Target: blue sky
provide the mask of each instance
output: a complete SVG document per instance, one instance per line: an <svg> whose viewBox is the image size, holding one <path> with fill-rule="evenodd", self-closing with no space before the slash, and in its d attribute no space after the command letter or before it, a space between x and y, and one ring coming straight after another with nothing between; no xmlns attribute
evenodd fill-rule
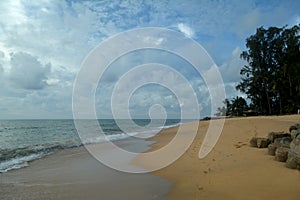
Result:
<svg viewBox="0 0 300 200"><path fill-rule="evenodd" d="M291 26L300 23L300 2L296 0L276 1L242 1L238 0L228 1L222 0L208 1L200 0L190 1L186 0L158 1L137 1L133 0L117 1L41 0L37 1L15 0L0 1L0 118L4 119L21 118L72 118L72 95L73 83L83 60L93 48L112 35L134 28L153 27L162 27L180 32L196 41L204 47L218 66L224 81L227 96L230 98L240 94L233 89L240 79L239 72L244 63L239 59L239 55L245 48L245 39L255 32L256 28L260 26ZM153 87L144 88L136 92L134 98L130 101L133 115L141 117L152 103L176 106L169 109L175 117L178 109L178 103L170 101L170 91L157 89ZM199 106L203 116L209 114L206 108L209 104L209 97L201 79L194 77L192 72L186 73L192 84L197 90L197 95L201 102ZM105 96L98 96L97 107L102 117L107 117ZM107 78L114 81L116 71L112 70ZM181 69L185 71L185 66L182 62ZM108 80L107 84L108 91L110 86ZM124 66L129 64L123 61Z"/></svg>

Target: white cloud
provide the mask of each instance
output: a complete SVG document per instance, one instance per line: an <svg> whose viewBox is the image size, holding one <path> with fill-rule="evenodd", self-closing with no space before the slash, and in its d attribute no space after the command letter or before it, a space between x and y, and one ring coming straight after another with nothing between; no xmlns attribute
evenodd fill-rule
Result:
<svg viewBox="0 0 300 200"><path fill-rule="evenodd" d="M0 59L3 59L5 55L4 52L0 51Z"/></svg>
<svg viewBox="0 0 300 200"><path fill-rule="evenodd" d="M154 44L158 46L164 41L164 38L160 38L146 37L145 39L144 37L144 42L147 43Z"/></svg>
<svg viewBox="0 0 300 200"><path fill-rule="evenodd" d="M231 57L226 60L220 67L220 72L222 76L224 83L227 98L232 99L232 98L237 96L241 96L245 98L246 96L239 91L235 90L237 85L241 80L240 69L241 71L242 67L247 63L245 61L240 58L241 50L238 46L231 52Z"/></svg>
<svg viewBox="0 0 300 200"><path fill-rule="evenodd" d="M184 36L190 37L190 38L194 37L194 31L191 29L193 28L191 28L185 24L181 23L180 22L177 26L180 31L186 35Z"/></svg>
<svg viewBox="0 0 300 200"><path fill-rule="evenodd" d="M46 85L47 87L47 77L51 69L51 64L49 63L45 65L42 65L36 58L31 55L27 53L21 52L17 53L15 53L11 55L11 63L10 61L11 66L9 74L9 79L12 81L13 85L19 88L24 89L43 89Z"/></svg>
<svg viewBox="0 0 300 200"><path fill-rule="evenodd" d="M241 80L240 71L242 68L246 63L245 61L240 58L240 54L242 53L241 49L238 47L236 47L232 52L231 57L223 63L220 67L220 71L222 75L223 81L226 83L238 82Z"/></svg>
<svg viewBox="0 0 300 200"><path fill-rule="evenodd" d="M97 22L97 15L91 11L84 5L80 3L74 3L69 7L66 1L16 1L19 6L11 8L10 2L16 2L12 0L5 3L0 3L0 9L7 12L1 12L0 22L3 32L0 36L0 40L8 51L7 54L14 52L23 51L38 57L44 62L51 62L54 67L62 65L67 67L71 70L78 69L82 60L87 54L91 48L97 44L100 40L94 40L94 33L101 24ZM27 19L22 21L20 18Z"/></svg>
<svg viewBox="0 0 300 200"><path fill-rule="evenodd" d="M6 20L6 24L9 25L13 26L14 25L19 25L27 22L27 17L24 10L22 3L20 0L15 0L13 1L1 1L0 5L3 10L2 11L0 15L0 19L1 18Z"/></svg>
<svg viewBox="0 0 300 200"><path fill-rule="evenodd" d="M247 95L236 90L236 86L237 84L233 82L234 83L227 83L225 84L226 98L228 99L232 99L236 97L237 96L244 97L242 98L247 98Z"/></svg>

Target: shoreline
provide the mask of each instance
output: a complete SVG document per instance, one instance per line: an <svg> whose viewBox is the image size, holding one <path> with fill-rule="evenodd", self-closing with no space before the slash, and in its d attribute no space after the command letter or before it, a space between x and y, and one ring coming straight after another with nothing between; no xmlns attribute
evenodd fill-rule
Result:
<svg viewBox="0 0 300 200"><path fill-rule="evenodd" d="M0 189L0 197L5 200L14 198L25 199L97 199L101 197L105 199L118 199L126 197L133 199L213 199L267 199L271 198L282 199L299 199L300 193L298 186L300 182L300 171L285 168L284 163L276 162L272 156L267 155L267 150L253 148L248 145L252 136L265 136L272 131L288 131L290 125L300 122L300 115L290 115L288 116L265 116L234 118L226 118L222 134L218 142L211 152L204 158L200 160L197 156L210 121L199 121L198 132L192 144L180 158L170 165L160 170L144 174L129 174L111 169L101 164L89 154L84 146L63 150L31 162L29 167L14 170L1 174ZM155 151L170 142L176 133L178 125L161 131L153 137L145 140L144 145L132 144L133 140L124 139L117 142L126 149L136 149L140 152ZM138 155L128 164L138 167L145 167L153 161L149 160L142 160ZM192 121L179 125L184 127L188 135Z"/></svg>
<svg viewBox="0 0 300 200"><path fill-rule="evenodd" d="M9 171L5 173L1 174L0 189L0 200L19 199L59 199L63 200L99 199L117 200L126 197L133 200L144 199L155 199L160 200L166 198L166 194L170 190L172 183L160 177L154 176L150 174L130 174L112 169L99 162L90 154L84 146L63 150L33 161L32 161L28 167ZM116 142L122 147L142 152L148 149L143 143L139 144L135 141L124 139ZM111 156L109 149L104 149ZM103 143L92 146L101 145Z"/></svg>
<svg viewBox="0 0 300 200"><path fill-rule="evenodd" d="M200 121L197 135L191 146L188 149L180 158L170 165L157 171L151 172L153 175L165 178L173 183L174 185L168 194L168 199L219 199L270 199L274 198L279 199L299 199L300 193L298 186L300 182L300 171L286 168L284 163L275 161L274 157L267 155L267 149L257 149L249 146L250 139L254 136L267 136L268 133L274 131L283 131L288 132L289 126L293 125L300 122L300 115L286 115L284 116L261 116L234 118L227 118L220 138L218 142L211 152L204 158L200 160L198 155L209 121ZM177 128L171 128L162 131L148 141L155 141L151 146L151 151L154 151L166 145L172 138L175 134ZM143 160L139 157L133 161L136 165L147 166L151 161Z"/></svg>

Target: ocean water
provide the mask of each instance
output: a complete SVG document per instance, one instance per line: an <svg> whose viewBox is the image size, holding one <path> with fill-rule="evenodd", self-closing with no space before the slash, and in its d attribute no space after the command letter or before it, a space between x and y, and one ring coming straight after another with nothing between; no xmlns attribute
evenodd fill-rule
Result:
<svg viewBox="0 0 300 200"><path fill-rule="evenodd" d="M116 121L111 119L104 119L97 121L103 131L100 134L97 127L89 126L89 120L85 120L84 124L89 127L87 133L81 134L81 139L79 136L75 127L73 120L0 120L0 172L3 173L13 169L17 169L28 166L30 161L41 158L49 154L65 149L78 147L84 144L101 143L101 142L121 140L144 132L148 134L155 133L162 129L178 125L181 121L178 119L167 119L166 121L158 120L152 120L152 121L145 119L134 119L135 124L133 125L126 120L120 120L117 124ZM123 128L120 128L120 122L121 122Z"/></svg>

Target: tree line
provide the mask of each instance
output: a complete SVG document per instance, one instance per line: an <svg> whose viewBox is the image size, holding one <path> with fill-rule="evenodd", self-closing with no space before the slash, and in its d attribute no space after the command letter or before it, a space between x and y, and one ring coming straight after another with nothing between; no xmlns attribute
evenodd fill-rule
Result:
<svg viewBox="0 0 300 200"><path fill-rule="evenodd" d="M298 25L289 28L285 26L281 28L275 27L270 27L266 29L263 27L259 27L254 35L252 35L246 39L246 44L247 50L243 51L240 56L243 60L247 61L247 65L243 66L240 72L241 76L241 80L236 87L236 89L246 94L248 99L250 100L250 105L243 105L246 101L241 97L237 97L230 101L226 99L223 104L228 107L218 108L217 115L231 115L240 116L248 110L250 109L256 113L268 115L281 114L287 114L296 113L299 108L300 110L300 26ZM224 108L226 109L224 114Z"/></svg>

